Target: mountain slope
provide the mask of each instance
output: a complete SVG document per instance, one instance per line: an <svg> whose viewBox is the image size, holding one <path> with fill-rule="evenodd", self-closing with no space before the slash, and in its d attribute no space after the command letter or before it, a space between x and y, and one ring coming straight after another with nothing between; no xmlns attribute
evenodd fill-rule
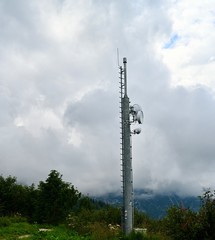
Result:
<svg viewBox="0 0 215 240"><path fill-rule="evenodd" d="M168 208L174 205L180 206L184 208L189 208L194 211L198 211L200 205L200 201L198 197L181 197L174 193L168 194L155 194L151 191L141 190L142 189L137 189L134 193L134 205L139 211L143 211L144 212L149 216L153 218L158 219L164 217ZM122 202L122 196L118 194L114 193L110 193L105 195L94 197L95 199L100 200L106 203L118 206L121 206Z"/></svg>

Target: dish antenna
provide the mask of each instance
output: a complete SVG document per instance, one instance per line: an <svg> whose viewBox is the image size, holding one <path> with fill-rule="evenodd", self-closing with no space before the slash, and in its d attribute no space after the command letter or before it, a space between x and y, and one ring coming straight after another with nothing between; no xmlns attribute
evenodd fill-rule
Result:
<svg viewBox="0 0 215 240"><path fill-rule="evenodd" d="M133 184L132 161L132 156L131 151L132 147L131 142L131 134L141 134L141 128L137 128L131 131L131 124L136 124L134 123L142 124L143 120L143 113L141 107L137 104L130 106L130 102L129 98L127 94L127 67L126 69L127 59L123 57L123 67L119 66L120 91L120 101L121 137L121 148L122 182L122 191L123 197L122 212L121 217L122 215L122 229L125 235L127 235L132 231L133 227L134 216L133 201Z"/></svg>
<svg viewBox="0 0 215 240"><path fill-rule="evenodd" d="M143 112L141 108L138 104L134 104L134 105L130 107L130 113L133 117L133 122L138 122L140 124L144 123L143 122Z"/></svg>
<svg viewBox="0 0 215 240"><path fill-rule="evenodd" d="M141 132L141 128L137 128L135 129L134 129L132 133L135 134L140 134Z"/></svg>

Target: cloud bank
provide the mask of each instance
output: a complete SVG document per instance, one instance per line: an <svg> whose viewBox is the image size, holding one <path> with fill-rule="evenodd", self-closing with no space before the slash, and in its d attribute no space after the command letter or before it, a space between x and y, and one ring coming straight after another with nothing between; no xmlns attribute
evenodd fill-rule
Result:
<svg viewBox="0 0 215 240"><path fill-rule="evenodd" d="M131 104L137 103L142 106L145 118L141 134L132 138L133 146L133 158L134 186L140 188L150 188L157 192L176 192L182 195L198 195L203 188L214 187L215 150L213 140L215 135L214 60L215 53L213 48L214 38L215 3L208 1L172 1L168 0L158 1L87 1L47 0L42 2L34 1L9 1L3 0L0 4L0 105L1 109L0 120L0 154L1 174L17 176L19 181L29 184L44 180L51 169L56 169L63 174L65 180L72 183L84 193L97 194L120 190L120 179L119 88L116 49L120 50L120 64L124 55L128 60L128 91Z"/></svg>

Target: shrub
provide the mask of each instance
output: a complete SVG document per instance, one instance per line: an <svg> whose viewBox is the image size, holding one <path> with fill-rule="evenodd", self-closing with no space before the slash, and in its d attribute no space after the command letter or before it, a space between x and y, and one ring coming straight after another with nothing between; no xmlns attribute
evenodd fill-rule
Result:
<svg viewBox="0 0 215 240"><path fill-rule="evenodd" d="M9 217L0 217L0 227L5 227L11 225L11 221Z"/></svg>
<svg viewBox="0 0 215 240"><path fill-rule="evenodd" d="M199 231L200 227L197 213L196 213L189 209L185 209L180 207L174 206L169 209L168 210L166 218L164 220L165 224L163 225L165 226L167 235L171 236L173 239L178 240L188 239L190 240L199 239L198 236Z"/></svg>
<svg viewBox="0 0 215 240"><path fill-rule="evenodd" d="M63 222L68 214L72 209L81 195L78 191L72 184L64 182L62 179L62 175L58 172L56 170L52 170L49 175L45 182L40 181L38 188L38 192L39 197L38 198L37 215L36 219L38 223L58 224Z"/></svg>
<svg viewBox="0 0 215 240"><path fill-rule="evenodd" d="M142 240L147 239L146 236L145 236L141 233L133 231L127 236L122 237L122 240Z"/></svg>
<svg viewBox="0 0 215 240"><path fill-rule="evenodd" d="M202 197L200 197L202 203L200 209L198 213L194 212L189 209L185 209L177 206L173 206L168 210L167 215L163 220L165 232L174 240L195 240L204 239L211 240L215 239L215 230L214 232L215 226L215 192L209 190L204 193Z"/></svg>
<svg viewBox="0 0 215 240"><path fill-rule="evenodd" d="M211 190L208 190L200 197L202 205L201 206L198 217L199 217L199 221L201 226L201 228L199 232L199 236L203 237L201 238L210 240L215 239L215 197L215 189L214 192L211 192Z"/></svg>
<svg viewBox="0 0 215 240"><path fill-rule="evenodd" d="M91 223L89 227L90 229L90 234L92 238L92 240L110 240L118 239L117 236L119 232L119 229L110 229L107 225L103 223L96 222L92 224Z"/></svg>

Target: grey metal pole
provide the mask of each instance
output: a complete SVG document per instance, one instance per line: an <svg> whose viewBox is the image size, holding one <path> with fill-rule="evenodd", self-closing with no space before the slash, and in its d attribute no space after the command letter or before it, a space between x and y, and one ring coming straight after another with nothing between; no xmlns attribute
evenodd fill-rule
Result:
<svg viewBox="0 0 215 240"><path fill-rule="evenodd" d="M127 235L132 231L133 227L133 181L132 166L131 143L130 117L129 106L130 103L129 98L127 95L127 71L126 66L127 62L126 58L123 58L124 67L121 71L121 109L122 137L122 170L123 194L123 198L122 219L123 231L125 235ZM122 73L123 75L125 77L122 77Z"/></svg>
<svg viewBox="0 0 215 240"><path fill-rule="evenodd" d="M125 228L125 235L129 234L132 230L133 226L133 193L132 168L131 149L130 132L129 111L129 99L126 95L124 98L124 150L124 198L124 208Z"/></svg>

